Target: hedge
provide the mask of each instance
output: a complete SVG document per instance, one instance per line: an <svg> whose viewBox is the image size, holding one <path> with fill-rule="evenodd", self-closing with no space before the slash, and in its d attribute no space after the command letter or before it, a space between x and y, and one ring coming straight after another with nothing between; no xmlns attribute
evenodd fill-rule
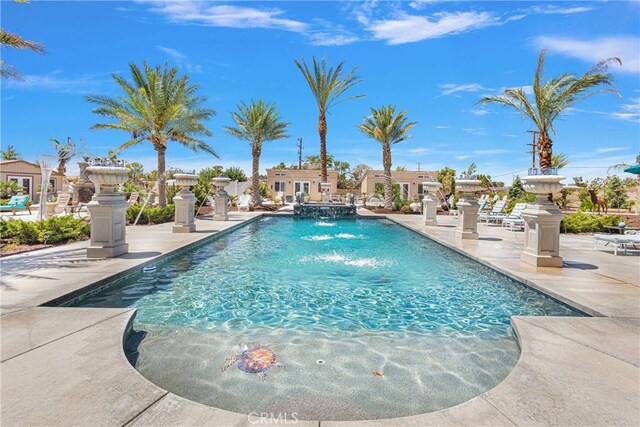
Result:
<svg viewBox="0 0 640 427"><path fill-rule="evenodd" d="M58 216L34 222L23 221L18 219L0 220L0 236L4 239L9 239L12 243L23 244L52 243L84 240L88 239L90 232L90 225L83 219L75 218L71 215L65 216Z"/></svg>
<svg viewBox="0 0 640 427"><path fill-rule="evenodd" d="M561 223L561 232L568 233L580 233L604 231L604 226L614 226L619 224L620 220L620 215L592 215L581 212L577 212L564 217Z"/></svg>
<svg viewBox="0 0 640 427"><path fill-rule="evenodd" d="M174 220L175 207L172 203L164 207L145 207L145 208L137 224L157 224L169 222ZM142 207L141 205L133 205L128 208L127 213L127 221L129 224L133 224Z"/></svg>

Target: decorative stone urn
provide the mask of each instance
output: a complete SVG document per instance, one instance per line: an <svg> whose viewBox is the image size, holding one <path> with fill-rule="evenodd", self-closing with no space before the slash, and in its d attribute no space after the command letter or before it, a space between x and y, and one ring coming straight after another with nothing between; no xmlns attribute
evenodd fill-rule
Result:
<svg viewBox="0 0 640 427"><path fill-rule="evenodd" d="M213 197L215 202L215 208L213 216L214 221L228 221L228 194L224 189L230 182L230 178L226 177L217 177L212 179L212 183L216 188L217 190Z"/></svg>
<svg viewBox="0 0 640 427"><path fill-rule="evenodd" d="M555 204L548 201L548 194L559 192L563 187L561 182L565 177L554 174L552 175L531 175L522 178L524 190L536 194L537 198L536 202L527 206L522 215L525 221L524 249L520 261L539 267L562 267L562 258L559 254L560 223L564 215Z"/></svg>
<svg viewBox="0 0 640 427"><path fill-rule="evenodd" d="M123 193L114 191L115 187L125 183L128 179L128 171L126 167L104 166L90 166L86 168L85 175L95 186L96 192L87 206L91 216L91 241L87 251L87 258L107 258L119 256L128 252L128 245L126 241L126 213L128 204Z"/></svg>
<svg viewBox="0 0 640 427"><path fill-rule="evenodd" d="M462 177L455 182L456 188L462 192L462 198L458 201L457 205L459 212L458 222L456 232L456 237L460 239L471 239L478 240L477 226L478 218L477 218L479 207L478 203L473 193L481 190L480 181L472 177Z"/></svg>
<svg viewBox="0 0 640 427"><path fill-rule="evenodd" d="M189 233L195 231L196 227L194 222L196 198L194 194L190 191L190 187L197 185L198 181L197 175L193 174L180 173L173 176L174 184L181 189L173 199L175 207L175 221L172 229L173 233Z"/></svg>
<svg viewBox="0 0 640 427"><path fill-rule="evenodd" d="M331 183L329 182L321 182L320 185L322 192L322 202L325 203L329 203L330 199L330 191Z"/></svg>
<svg viewBox="0 0 640 427"><path fill-rule="evenodd" d="M437 213L438 199L435 194L441 187L442 189L442 184L434 180L435 181L426 181L422 183L424 191L424 197L422 201L423 205L423 213L424 225L437 225Z"/></svg>

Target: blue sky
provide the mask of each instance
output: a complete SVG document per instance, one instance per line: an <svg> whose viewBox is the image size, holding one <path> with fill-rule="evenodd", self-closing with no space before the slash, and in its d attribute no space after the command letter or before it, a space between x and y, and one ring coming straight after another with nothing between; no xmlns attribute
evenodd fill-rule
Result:
<svg viewBox="0 0 640 427"><path fill-rule="evenodd" d="M91 131L89 126L100 121L83 97L86 93L117 95L111 73L128 76L128 62L171 63L190 75L217 113L208 125L215 135L207 141L222 155L220 160L173 145L167 151L167 164L191 170L218 164L250 169L251 156L248 144L225 135L223 126L231 124L230 114L239 101L262 98L277 103L284 119L290 122L291 139L265 143L260 168L297 161L296 138L304 138L305 154L318 154L317 109L305 82L292 59L325 56L331 65L344 60L348 69L357 66L364 81L352 91L367 96L336 106L328 117L328 151L341 160L381 167L381 150L376 142L366 139L356 127L371 108L390 103L407 110L409 119L417 122L412 139L393 148L393 165L432 171L447 165L461 171L474 161L480 171L510 182L513 174L530 166L530 155L526 153L532 124L498 105L475 106L483 94L499 94L503 88L530 86L539 51L548 47L546 76L572 71L580 74L604 57L620 56L624 66L611 69L622 98L607 93L577 105L557 122L553 151L566 153L573 164L563 172L567 176L604 176L609 164L632 161L640 150L640 2L443 2L429 1L395 2L224 2L178 1L83 2L35 1L26 5L2 1L2 28L47 45L46 55L4 49L2 58L25 74L22 81L2 81L1 146L14 145L26 160L32 160L52 150L48 138L85 138L87 151L101 156L128 139L126 134L113 131ZM124 151L123 158L144 163L146 170L155 169L156 159L152 146L145 144Z"/></svg>

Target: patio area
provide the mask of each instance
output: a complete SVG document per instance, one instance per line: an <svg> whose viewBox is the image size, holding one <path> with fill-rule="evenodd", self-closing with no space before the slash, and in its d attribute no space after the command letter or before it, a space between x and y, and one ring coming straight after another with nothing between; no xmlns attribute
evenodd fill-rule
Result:
<svg viewBox="0 0 640 427"><path fill-rule="evenodd" d="M228 223L197 219L197 233L171 234L171 224L127 228L130 253L118 258L103 260L86 260L84 253L87 241L15 256L2 260L1 302L2 362L2 422L7 425L246 425L274 421L216 409L183 399L149 382L130 365L123 353L123 336L135 316L133 309L86 309L51 307L64 296L81 294L118 275L134 270L208 237L230 230L263 214L257 213L231 213ZM543 317L514 317L511 322L519 337L522 353L519 361L509 376L496 387L458 406L427 414L399 419L351 422L297 421L298 425L634 425L640 424L640 286L639 280L640 256L634 254L614 256L609 250L594 250L591 236L561 235L561 251L565 264L563 269L535 268L519 263L523 234L493 226L479 225L480 241L456 240L451 217L438 217L439 226L424 226L418 215L387 215L390 219L522 281L595 317L571 318Z"/></svg>

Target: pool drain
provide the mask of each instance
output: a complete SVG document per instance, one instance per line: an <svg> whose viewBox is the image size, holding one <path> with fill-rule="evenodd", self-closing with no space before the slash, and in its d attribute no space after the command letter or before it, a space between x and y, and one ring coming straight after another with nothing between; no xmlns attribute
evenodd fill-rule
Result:
<svg viewBox="0 0 640 427"><path fill-rule="evenodd" d="M152 272L156 271L156 266L146 266L143 268L143 272L149 273L147 272Z"/></svg>
<svg viewBox="0 0 640 427"><path fill-rule="evenodd" d="M320 359L316 361L317 364L322 365L326 362L325 361Z"/></svg>

